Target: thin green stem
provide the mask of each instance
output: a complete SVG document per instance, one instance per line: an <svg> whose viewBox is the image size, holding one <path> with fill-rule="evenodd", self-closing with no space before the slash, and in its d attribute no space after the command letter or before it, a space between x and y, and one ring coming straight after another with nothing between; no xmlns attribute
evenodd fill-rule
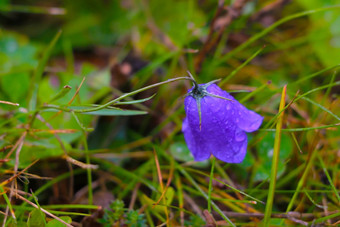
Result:
<svg viewBox="0 0 340 227"><path fill-rule="evenodd" d="M92 181L92 172L91 168L87 168L87 172L88 190L88 203L89 205L93 205L93 198ZM83 138L85 154L86 164L89 165L90 165L90 157L88 149L87 138L86 133L87 132L83 131Z"/></svg>
<svg viewBox="0 0 340 227"><path fill-rule="evenodd" d="M181 80L188 80L192 81L193 80L189 77L177 77L179 78L170 79L165 81L150 85L146 87L133 91L129 93L124 94L121 96L107 103L93 108L83 109L75 109L75 110L65 107L58 106L52 105L46 105L41 108L51 108L61 110L66 112L70 112L73 111L76 113L81 113L97 111L105 108L118 102L119 101L124 99L130 96L134 95L143 91L169 83L170 83Z"/></svg>
<svg viewBox="0 0 340 227"><path fill-rule="evenodd" d="M261 48L257 51L249 58L247 60L234 70L226 77L219 83L220 88L221 87L229 80L236 75L237 72L239 71L252 60L259 54L262 52L265 47L264 45L262 48Z"/></svg>
<svg viewBox="0 0 340 227"><path fill-rule="evenodd" d="M340 204L340 197L339 193L338 193L336 188L333 183L331 178L327 170L323 160L322 159L318 153L317 155L323 170L333 190Z"/></svg>
<svg viewBox="0 0 340 227"><path fill-rule="evenodd" d="M296 128L284 129L280 129L282 130L280 131L289 132L306 131L318 129L322 129L338 127L340 126L340 123L335 124L320 126L312 127L300 128ZM260 129L257 131L269 131L274 132L277 130L275 129Z"/></svg>
<svg viewBox="0 0 340 227"><path fill-rule="evenodd" d="M212 187L212 183L214 172L215 163L216 159L214 156L211 160L211 169L209 181L208 197L208 210L210 214L211 212L211 199Z"/></svg>

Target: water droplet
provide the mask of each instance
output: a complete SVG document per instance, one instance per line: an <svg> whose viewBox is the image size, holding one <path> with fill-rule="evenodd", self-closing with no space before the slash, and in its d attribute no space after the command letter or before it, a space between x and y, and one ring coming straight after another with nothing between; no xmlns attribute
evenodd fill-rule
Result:
<svg viewBox="0 0 340 227"><path fill-rule="evenodd" d="M267 154L269 156L267 157L272 157L273 155L273 149L270 149Z"/></svg>
<svg viewBox="0 0 340 227"><path fill-rule="evenodd" d="M246 134L242 131L237 131L235 134L235 140L239 142L244 140L246 138Z"/></svg>

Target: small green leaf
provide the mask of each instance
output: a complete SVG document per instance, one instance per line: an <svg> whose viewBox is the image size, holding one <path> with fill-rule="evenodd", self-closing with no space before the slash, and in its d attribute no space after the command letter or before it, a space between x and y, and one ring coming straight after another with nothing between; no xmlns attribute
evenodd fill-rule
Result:
<svg viewBox="0 0 340 227"><path fill-rule="evenodd" d="M49 221L46 226L47 227L65 227L65 224L64 224L59 221L55 219L54 219L50 221ZM60 216L62 217L58 217L67 223L69 224L73 221L72 220L69 216Z"/></svg>
<svg viewBox="0 0 340 227"><path fill-rule="evenodd" d="M71 89L71 87L67 85L65 85L60 92L53 97L49 102L50 103L51 103L65 96Z"/></svg>
<svg viewBox="0 0 340 227"><path fill-rule="evenodd" d="M176 160L184 162L193 162L192 166L203 168L209 166L209 160L207 160L200 162L194 162L194 159L190 151L187 146L184 142L175 142L177 143L173 143L170 147L170 152L171 154Z"/></svg>
<svg viewBox="0 0 340 227"><path fill-rule="evenodd" d="M107 108L99 110L90 112L80 112L78 113L91 115L110 116L123 116L140 115L147 114L147 112L146 111L132 110L127 110L115 108ZM79 110L88 109L91 107L83 106L72 106L68 108L72 110Z"/></svg>
<svg viewBox="0 0 340 227"><path fill-rule="evenodd" d="M160 205L153 205L156 204L156 201L154 201L154 200L144 194L143 194L141 199L144 204L148 204L150 206L154 206L153 210L159 213L164 213L164 205L162 201L158 204ZM166 205L171 205L172 202L174 197L175 192L173 188L172 187L168 187L163 198L166 200ZM158 199L158 196L157 198L156 200ZM159 189L160 191L160 188Z"/></svg>
<svg viewBox="0 0 340 227"><path fill-rule="evenodd" d="M192 161L194 160L186 144L181 142L179 142L172 144L170 147L170 152L172 155L176 160L185 162Z"/></svg>
<svg viewBox="0 0 340 227"><path fill-rule="evenodd" d="M149 100L153 98L156 94L153 95L149 97L144 99L132 100L133 101L118 102L113 105L123 105L136 104L144 102Z"/></svg>
<svg viewBox="0 0 340 227"><path fill-rule="evenodd" d="M29 217L27 222L27 226L30 227L42 227L46 225L45 220L45 215L42 211L38 209L34 209L29 213Z"/></svg>
<svg viewBox="0 0 340 227"><path fill-rule="evenodd" d="M256 181L261 181L265 180L269 178L271 173L271 163L273 152L275 136L275 133L271 132L266 135L257 146L258 154L258 162L256 172L254 179ZM282 134L281 138L281 142L279 158L278 167L277 177L280 177L284 173L285 169L285 162L290 155L293 149L292 142L291 138L286 134Z"/></svg>
<svg viewBox="0 0 340 227"><path fill-rule="evenodd" d="M23 73L17 72L19 73L9 73L4 75L0 77L1 79L1 87L4 93L9 97L8 101L22 103L26 94L27 94L28 89L29 85L29 74L27 73Z"/></svg>

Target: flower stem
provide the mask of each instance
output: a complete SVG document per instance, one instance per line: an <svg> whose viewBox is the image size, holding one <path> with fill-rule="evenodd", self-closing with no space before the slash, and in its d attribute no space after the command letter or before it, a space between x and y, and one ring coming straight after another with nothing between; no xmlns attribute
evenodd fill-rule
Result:
<svg viewBox="0 0 340 227"><path fill-rule="evenodd" d="M216 159L214 156L211 160L211 169L209 181L208 197L208 210L210 214L211 212L211 197L212 187L212 183L214 171L215 163Z"/></svg>

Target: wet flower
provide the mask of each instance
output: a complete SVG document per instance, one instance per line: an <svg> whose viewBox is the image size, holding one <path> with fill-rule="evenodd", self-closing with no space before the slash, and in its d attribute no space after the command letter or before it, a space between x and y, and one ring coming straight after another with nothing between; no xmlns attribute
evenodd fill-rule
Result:
<svg viewBox="0 0 340 227"><path fill-rule="evenodd" d="M200 161L208 159L212 155L221 160L228 163L238 163L242 162L246 154L247 146L247 137L246 132L252 132L258 129L262 123L263 117L256 113L246 108L225 91L221 90L213 81L209 83L197 85L194 81L194 87L189 90L184 102L185 106L186 116L184 120L182 129L187 144L196 161Z"/></svg>

